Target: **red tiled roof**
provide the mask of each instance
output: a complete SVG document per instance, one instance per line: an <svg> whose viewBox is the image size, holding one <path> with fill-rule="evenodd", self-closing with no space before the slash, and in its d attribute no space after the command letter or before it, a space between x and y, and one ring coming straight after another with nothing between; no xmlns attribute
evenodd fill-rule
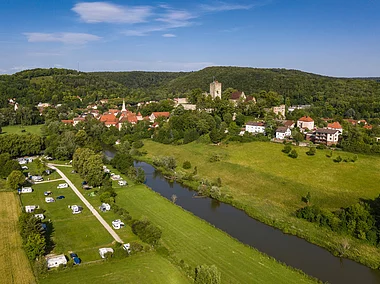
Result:
<svg viewBox="0 0 380 284"><path fill-rule="evenodd" d="M372 125L367 125L363 126L363 128L371 130L372 129Z"/></svg>
<svg viewBox="0 0 380 284"><path fill-rule="evenodd" d="M241 99L240 98L242 94L242 92L240 91L236 91L232 93L231 92L230 99L235 100Z"/></svg>
<svg viewBox="0 0 380 284"><path fill-rule="evenodd" d="M247 122L246 125L257 126L264 126L266 125L262 122Z"/></svg>
<svg viewBox="0 0 380 284"><path fill-rule="evenodd" d="M61 120L62 123L67 124L72 124L75 122L72 120Z"/></svg>
<svg viewBox="0 0 380 284"><path fill-rule="evenodd" d="M305 116L301 117L298 121L307 122L314 122L314 121L311 117L307 116Z"/></svg>
<svg viewBox="0 0 380 284"><path fill-rule="evenodd" d="M329 123L327 127L329 128L338 129L342 129L342 127L339 122L332 122L334 123Z"/></svg>
<svg viewBox="0 0 380 284"><path fill-rule="evenodd" d="M163 116L164 117L169 117L170 116L170 112L153 112L154 116L157 117Z"/></svg>
<svg viewBox="0 0 380 284"><path fill-rule="evenodd" d="M100 121L103 122L117 122L117 120L116 116L115 116L112 114L104 114L106 115L102 115L100 118Z"/></svg>
<svg viewBox="0 0 380 284"><path fill-rule="evenodd" d="M247 96L245 102L252 101L254 100L254 97L252 96Z"/></svg>
<svg viewBox="0 0 380 284"><path fill-rule="evenodd" d="M293 120L287 120L283 123L284 125L285 126L290 127L291 126L295 123L294 122Z"/></svg>

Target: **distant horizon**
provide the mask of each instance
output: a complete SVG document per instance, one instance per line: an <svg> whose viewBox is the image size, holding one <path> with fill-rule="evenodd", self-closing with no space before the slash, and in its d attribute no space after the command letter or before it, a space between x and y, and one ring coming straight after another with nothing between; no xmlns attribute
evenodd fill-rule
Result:
<svg viewBox="0 0 380 284"><path fill-rule="evenodd" d="M316 73L308 71L297 69L292 68L274 67L255 67L247 66L225 65L212 65L196 70L191 70L187 71L181 70L177 71L173 70L91 70L93 71L79 70L81 72L86 73L109 72L117 73L120 72L149 72L156 73L154 72L175 73L188 73L197 72L207 68L216 67L228 67L241 68L262 69L274 69L293 71L298 71L315 75L319 76L335 78L348 79L373 79L380 78L380 76L354 76L350 77L344 76L334 76L323 74ZM62 66L60 67L37 67L29 68L7 74L7 73L0 74L1 75L13 75L24 71L38 69L54 69L52 68L71 70L78 71L78 69L74 68L67 68Z"/></svg>

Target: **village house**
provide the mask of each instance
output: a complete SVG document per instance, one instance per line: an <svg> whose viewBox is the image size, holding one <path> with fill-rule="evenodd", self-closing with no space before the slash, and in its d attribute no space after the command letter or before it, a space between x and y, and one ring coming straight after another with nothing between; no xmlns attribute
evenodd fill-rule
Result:
<svg viewBox="0 0 380 284"><path fill-rule="evenodd" d="M314 121L311 117L307 116L302 116L297 122L297 126L300 130L304 130L308 129L310 130L314 129Z"/></svg>
<svg viewBox="0 0 380 284"><path fill-rule="evenodd" d="M150 122L155 122L155 120L159 117L163 117L167 119L169 118L170 114L169 112L153 112L149 117Z"/></svg>
<svg viewBox="0 0 380 284"><path fill-rule="evenodd" d="M61 122L67 125L73 125L74 124L74 120L61 120Z"/></svg>
<svg viewBox="0 0 380 284"><path fill-rule="evenodd" d="M176 98L174 99L175 105L175 107L177 107L181 105L182 107L183 105L184 110L196 110L196 106L195 104L191 104L189 103L187 98Z"/></svg>
<svg viewBox="0 0 380 284"><path fill-rule="evenodd" d="M85 117L77 117L73 119L73 126L76 126L78 123L83 122L85 121Z"/></svg>
<svg viewBox="0 0 380 284"><path fill-rule="evenodd" d="M100 116L100 122L105 123L103 124L107 127L115 126L113 127L118 127L118 119L114 114L110 113L107 113Z"/></svg>
<svg viewBox="0 0 380 284"><path fill-rule="evenodd" d="M343 133L343 129L340 123L338 122L334 122L332 123L328 123L327 129L337 130L341 133Z"/></svg>
<svg viewBox="0 0 380 284"><path fill-rule="evenodd" d="M285 127L281 127L277 128L276 133L276 139L283 140L286 138L289 138L291 135L291 131L289 127L283 126Z"/></svg>
<svg viewBox="0 0 380 284"><path fill-rule="evenodd" d="M259 134L257 133L265 134L265 124L262 122L247 122L245 127L245 131L254 134Z"/></svg>
<svg viewBox="0 0 380 284"><path fill-rule="evenodd" d="M285 118L286 106L287 105L279 105L281 106L276 106L272 108L273 113L277 114L275 115L279 115L284 118Z"/></svg>
<svg viewBox="0 0 380 284"><path fill-rule="evenodd" d="M324 144L328 146L335 145L337 144L339 140L339 135L340 137L341 133L340 131L335 129L331 129L319 128L320 129L316 129L313 140L315 140L312 142L319 144Z"/></svg>

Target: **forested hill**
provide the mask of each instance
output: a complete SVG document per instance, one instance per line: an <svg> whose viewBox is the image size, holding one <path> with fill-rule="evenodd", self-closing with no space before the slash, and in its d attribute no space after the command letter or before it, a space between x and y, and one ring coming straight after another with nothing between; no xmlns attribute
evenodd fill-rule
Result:
<svg viewBox="0 0 380 284"><path fill-rule="evenodd" d="M134 71L130 72L94 72L89 74L91 74L117 82L127 87L132 89L143 88L143 89L148 88L155 88L163 86L168 83L174 79L190 74L186 72L156 72Z"/></svg>
<svg viewBox="0 0 380 284"><path fill-rule="evenodd" d="M183 95L194 89L200 88L204 91L208 91L210 82L215 79L223 83L223 91L230 87L243 91L248 95L254 95L258 98L261 91L274 91L283 96L289 104L311 104L325 109L325 113L329 113L328 109L333 108L337 114L342 114L351 108L364 117L380 117L380 83L374 78L336 78L318 75L295 70L277 69L264 69L241 67L210 67L194 72L145 72L141 71L125 72L94 72L88 73L56 68L27 70L11 75L0 76L0 108L7 107L7 98L16 98L21 105L34 105L39 102L64 103L80 106L90 103L102 98L117 98L126 97L130 103L146 100L159 99Z"/></svg>

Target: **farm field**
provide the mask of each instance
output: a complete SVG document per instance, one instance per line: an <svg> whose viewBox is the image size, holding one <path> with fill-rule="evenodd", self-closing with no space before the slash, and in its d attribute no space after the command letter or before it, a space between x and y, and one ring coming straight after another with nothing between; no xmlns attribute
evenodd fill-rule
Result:
<svg viewBox="0 0 380 284"><path fill-rule="evenodd" d="M1 135L8 134L27 134L29 133L41 135L41 130L42 124L40 125L30 125L26 126L16 125L6 126L2 127L2 131ZM21 131L26 130L23 132Z"/></svg>
<svg viewBox="0 0 380 284"><path fill-rule="evenodd" d="M257 281L263 283L305 283L314 283L309 278L280 264L274 260L246 246L188 212L175 205L143 185L135 185L124 187L114 186L117 193L116 203L130 212L133 218L139 218L145 216L155 224L162 228L162 242L173 252L175 257L194 267L201 264L216 264L222 273L222 279L228 283L249 283ZM75 184L82 182L78 174L70 174L71 168L59 167ZM118 173L115 169L111 171ZM103 215L106 220L107 216Z"/></svg>
<svg viewBox="0 0 380 284"><path fill-rule="evenodd" d="M355 154L335 151L332 158L326 158L327 150L317 150L316 156L309 156L305 154L306 148L296 147L299 155L297 159L293 159L281 152L283 145L271 143L259 142L240 144L231 143L227 145L215 146L194 143L178 146L166 145L146 140L143 149L149 154L142 159L151 160L155 156L174 156L177 161L177 171L184 171L181 166L185 160L191 161L193 169L196 165L199 178L206 178L211 181L216 181L219 176L222 181L222 191L232 197L231 204L246 211L249 215L266 223L279 228L286 232L298 235L310 241L333 250L341 246L344 237L308 222L294 217L294 211L306 205L300 199L309 192L311 193L311 203L330 210L334 210L354 204L362 199L374 198L379 195L378 186L380 182L380 176L377 170L380 166L380 158L374 156L358 155L358 160L354 163L335 163L331 160L339 155L343 158L353 156ZM347 254L358 261L375 266L380 265L380 250L350 237L350 244L353 249ZM221 161L213 163L209 162L209 158L215 154L221 155ZM354 251L360 251L359 255Z"/></svg>
<svg viewBox="0 0 380 284"><path fill-rule="evenodd" d="M81 284L126 283L136 284L147 283L158 284L162 283L173 284L181 284L190 283L192 282L188 279L173 265L169 261L153 252L149 253L140 254L121 260L115 260L107 262L95 263L88 265L82 265L69 270L50 274L45 278L40 280L41 284L79 283Z"/></svg>
<svg viewBox="0 0 380 284"><path fill-rule="evenodd" d="M47 219L51 219L53 226L53 232L52 236L55 246L52 252L58 254L63 253L68 255L68 251L75 251L84 262L95 260L99 260L98 248L111 245L113 239L100 223L82 203L70 188L57 189L57 185L64 181L55 181L57 182L44 183L33 186L33 193L22 194L21 198L23 205L38 205L47 212L44 213ZM52 191L52 197L56 197L62 195L66 198L57 200L53 203L45 203L44 191ZM70 205L79 205L84 208L83 212L79 214L72 214L72 210L67 207Z"/></svg>
<svg viewBox="0 0 380 284"><path fill-rule="evenodd" d="M18 217L21 212L18 199L15 193L9 192L1 192L0 197L2 201L2 205L0 208L0 223L2 228L2 232L0 235L0 270L1 278L0 283L17 284L25 284L36 283L31 267L24 251L22 248L22 242L18 227Z"/></svg>

